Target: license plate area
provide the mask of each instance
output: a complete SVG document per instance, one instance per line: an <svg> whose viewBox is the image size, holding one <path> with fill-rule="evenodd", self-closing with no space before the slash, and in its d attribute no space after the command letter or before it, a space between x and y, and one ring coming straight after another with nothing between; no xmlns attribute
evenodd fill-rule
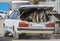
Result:
<svg viewBox="0 0 60 41"><path fill-rule="evenodd" d="M32 24L32 27L37 28L43 28L44 26L45 25L37 24Z"/></svg>

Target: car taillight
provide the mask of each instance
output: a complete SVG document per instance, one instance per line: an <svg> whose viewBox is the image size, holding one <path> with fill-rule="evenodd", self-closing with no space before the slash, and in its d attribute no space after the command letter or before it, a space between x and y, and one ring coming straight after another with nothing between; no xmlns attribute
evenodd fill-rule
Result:
<svg viewBox="0 0 60 41"><path fill-rule="evenodd" d="M50 24L46 24L46 27L55 27L55 24L53 23L48 23Z"/></svg>
<svg viewBox="0 0 60 41"><path fill-rule="evenodd" d="M27 26L29 25L24 22L19 22L18 26L21 27L29 27Z"/></svg>

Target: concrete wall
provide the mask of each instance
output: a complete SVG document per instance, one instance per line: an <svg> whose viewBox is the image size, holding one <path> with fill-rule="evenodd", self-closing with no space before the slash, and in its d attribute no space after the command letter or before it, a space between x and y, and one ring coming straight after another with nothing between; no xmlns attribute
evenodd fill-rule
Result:
<svg viewBox="0 0 60 41"><path fill-rule="evenodd" d="M60 0L58 0L58 12L60 15Z"/></svg>
<svg viewBox="0 0 60 41"><path fill-rule="evenodd" d="M9 2L13 0L11 0L0 0L0 2ZM20 0L16 0L18 1Z"/></svg>
<svg viewBox="0 0 60 41"><path fill-rule="evenodd" d="M41 2L39 3L42 4L46 4L44 5L51 4L55 6L54 10L58 11L59 15L60 13L60 0L56 0L53 4L53 2L48 2L51 0L47 0L45 3ZM0 0L0 2L9 2L13 0L11 0ZM20 0L16 0L18 1Z"/></svg>
<svg viewBox="0 0 60 41"><path fill-rule="evenodd" d="M54 11L58 11L57 8L58 10L57 3L58 5L57 0L53 1L49 0L44 1L46 2L39 2L40 4L49 5L53 5L54 7Z"/></svg>

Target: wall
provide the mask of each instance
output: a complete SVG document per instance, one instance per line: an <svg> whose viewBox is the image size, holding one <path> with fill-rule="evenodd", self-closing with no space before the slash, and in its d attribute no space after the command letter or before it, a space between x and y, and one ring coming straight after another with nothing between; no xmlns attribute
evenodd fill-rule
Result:
<svg viewBox="0 0 60 41"><path fill-rule="evenodd" d="M42 2L44 1L41 2L40 0L39 4L50 5L54 6L54 11L58 11L57 8L58 10L57 4L57 0L53 1L49 0L45 0L47 1Z"/></svg>
<svg viewBox="0 0 60 41"><path fill-rule="evenodd" d="M58 0L58 14L60 14L60 0Z"/></svg>
<svg viewBox="0 0 60 41"><path fill-rule="evenodd" d="M0 2L9 2L13 0L11 0L0 0Z"/></svg>
<svg viewBox="0 0 60 41"><path fill-rule="evenodd" d="M13 0L11 0L0 0L0 2L9 2ZM20 0L16 0L18 1Z"/></svg>
<svg viewBox="0 0 60 41"><path fill-rule="evenodd" d="M8 11L8 8L9 2L0 2L0 10L7 11Z"/></svg>
<svg viewBox="0 0 60 41"><path fill-rule="evenodd" d="M47 0L48 1L44 3L45 4L53 4L54 5L55 3L55 7L54 10L58 11L59 15L60 13L60 0L56 0L54 4L52 2L48 2L49 1ZM9 2L13 0L11 0L0 0L0 2ZM40 2L40 4L44 4L42 3L44 2ZM18 1L20 0L16 0ZM58 4L57 5L57 3L58 3Z"/></svg>

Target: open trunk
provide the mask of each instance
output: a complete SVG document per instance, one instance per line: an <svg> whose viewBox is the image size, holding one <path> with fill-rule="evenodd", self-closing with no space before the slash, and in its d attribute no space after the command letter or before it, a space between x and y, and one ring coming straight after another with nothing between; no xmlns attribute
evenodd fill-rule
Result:
<svg viewBox="0 0 60 41"><path fill-rule="evenodd" d="M24 32L26 31L27 34L27 31L26 30L28 30L28 33L29 33L29 31L31 31L30 33L34 32L35 31L36 34L36 31L37 31L37 33L40 33L39 31L44 31L43 33L46 31L47 31L47 34L48 32L50 33L49 31L54 31L55 24L51 22L49 22L50 21L50 17L48 16L47 10L48 12L51 12L48 10L48 8L45 8L44 6L38 7L35 6L35 7L33 7L31 6L31 7L28 7L26 6L26 7L23 7L21 6L22 8L19 9L20 12L20 20L21 20L19 24L19 27L18 30L19 30L20 27L20 30L25 30L23 31ZM50 7L50 8L52 8ZM47 7L47 6L46 7ZM22 21L22 22L21 22Z"/></svg>

